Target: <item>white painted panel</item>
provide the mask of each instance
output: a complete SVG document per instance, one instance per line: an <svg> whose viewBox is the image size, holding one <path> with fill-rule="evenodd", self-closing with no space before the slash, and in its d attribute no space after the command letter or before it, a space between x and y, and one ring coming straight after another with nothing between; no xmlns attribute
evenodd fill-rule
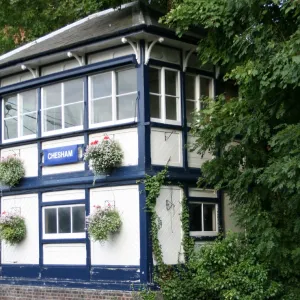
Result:
<svg viewBox="0 0 300 300"><path fill-rule="evenodd" d="M84 244L47 244L43 246L43 264L46 265L86 265L86 245Z"/></svg>
<svg viewBox="0 0 300 300"><path fill-rule="evenodd" d="M236 224L236 221L233 215L233 211L230 203L230 199L228 195L229 194L224 194L223 201L223 209L224 223L224 227L225 233L232 232L241 232L244 230Z"/></svg>
<svg viewBox="0 0 300 300"><path fill-rule="evenodd" d="M124 166L137 165L138 163L138 136L136 127L131 129L127 129L115 131L111 131L103 133L99 133L93 134L89 136L89 141L92 142L96 140L102 141L105 135L107 135L113 140L114 140L118 141L124 153L124 156L122 164Z"/></svg>
<svg viewBox="0 0 300 300"><path fill-rule="evenodd" d="M176 64L180 64L180 51L178 50L165 47L157 45L155 45L151 53L151 58L158 60L166 61L167 62Z"/></svg>
<svg viewBox="0 0 300 300"><path fill-rule="evenodd" d="M157 165L163 165L178 166L182 166L182 132L178 131L166 129L162 129L152 128L151 131L151 158L152 164Z"/></svg>
<svg viewBox="0 0 300 300"><path fill-rule="evenodd" d="M52 166L47 166L43 167L43 175L72 172L81 171L85 170L84 169L84 163L85 162L81 161L80 162L71 164ZM76 137L65 139L55 140L47 142L42 143L42 149L46 149L60 147L72 145L77 145L84 144L84 137L82 136L78 136L80 137ZM80 147L79 149L79 158L83 157L82 156L82 152Z"/></svg>
<svg viewBox="0 0 300 300"><path fill-rule="evenodd" d="M88 58L88 64L91 64L107 60L111 59L128 55L133 54L134 54L134 52L131 46L124 46L122 47L121 47L105 51L103 51L89 55Z"/></svg>
<svg viewBox="0 0 300 300"><path fill-rule="evenodd" d="M41 74L43 76L49 75L55 73L70 69L74 68L79 67L79 64L75 58L71 60L51 65L44 67L42 67Z"/></svg>
<svg viewBox="0 0 300 300"><path fill-rule="evenodd" d="M212 159L213 157L213 155L208 152L205 153L203 157L199 153L198 155L197 150L193 151L191 151L189 150L191 146L192 146L196 139L196 138L190 135L188 135L188 141L187 145L188 151L188 166L191 168L201 168L202 164L207 161Z"/></svg>
<svg viewBox="0 0 300 300"><path fill-rule="evenodd" d="M136 185L128 186L90 189L90 199L91 209L95 205L99 205L105 208L105 200L115 201L115 206L120 213L122 221L122 226L120 232L110 237L109 240L103 243L91 241L91 261L92 265L140 265L140 248L139 213L139 193L137 184Z"/></svg>
<svg viewBox="0 0 300 300"><path fill-rule="evenodd" d="M1 150L1 157L5 157L13 155L15 155L19 157L23 160L25 169L25 177L30 177L37 176L38 174L38 151L37 144L29 144L31 145L20 146Z"/></svg>
<svg viewBox="0 0 300 300"><path fill-rule="evenodd" d="M176 264L180 261L183 262L182 236L181 219L180 221L182 208L181 201L183 196L182 191L179 187L171 186L166 187L162 187L160 193L156 203L156 212L158 216L159 224L158 238L162 249L163 259L166 264Z"/></svg>
<svg viewBox="0 0 300 300"><path fill-rule="evenodd" d="M14 196L2 197L1 202L1 213L4 211L10 212L11 211L15 211L19 212L25 218L26 230L26 238L20 243L16 245L11 246L5 242L2 242L1 260L3 264L39 264L39 230L38 223L39 225L38 214L38 194L30 194L28 195L22 195Z"/></svg>
<svg viewBox="0 0 300 300"><path fill-rule="evenodd" d="M83 190L68 190L64 191L52 192L43 193L42 197L42 201L45 202L63 201L70 200L80 200L85 199L85 191Z"/></svg>
<svg viewBox="0 0 300 300"><path fill-rule="evenodd" d="M2 87L14 84L20 82L22 82L28 80L33 79L33 78L32 74L28 71L25 72L20 74L19 74L11 76L1 79L1 85Z"/></svg>
<svg viewBox="0 0 300 300"><path fill-rule="evenodd" d="M217 192L214 190L208 189L190 188L189 189L189 196L192 197L198 197L213 198L217 198Z"/></svg>

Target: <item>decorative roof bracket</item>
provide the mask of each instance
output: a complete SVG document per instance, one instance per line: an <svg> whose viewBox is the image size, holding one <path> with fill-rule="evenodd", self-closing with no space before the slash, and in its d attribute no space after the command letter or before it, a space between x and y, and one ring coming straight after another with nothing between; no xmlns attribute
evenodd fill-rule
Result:
<svg viewBox="0 0 300 300"><path fill-rule="evenodd" d="M80 66L84 66L85 64L85 59L84 55L80 55L70 51L68 53L67 51L67 56L71 58L74 57L76 59Z"/></svg>
<svg viewBox="0 0 300 300"><path fill-rule="evenodd" d="M138 64L140 64L139 46L139 43L131 41L131 40L125 37L124 36L121 40L123 44L127 43L133 48L136 58Z"/></svg>
<svg viewBox="0 0 300 300"><path fill-rule="evenodd" d="M146 46L145 59L145 64L146 66L149 62L151 54L151 52L153 48L157 42L161 43L164 42L164 38L163 37L159 37L159 38L153 41L152 42L149 47L147 42Z"/></svg>
<svg viewBox="0 0 300 300"><path fill-rule="evenodd" d="M32 73L33 78L37 78L38 76L38 70L36 69L34 69L26 65L22 64L21 67L22 70L26 70L30 71L31 75Z"/></svg>
<svg viewBox="0 0 300 300"><path fill-rule="evenodd" d="M191 56L195 51L195 48L191 49L185 56L183 62L183 72L186 72L187 66L188 68L188 63Z"/></svg>

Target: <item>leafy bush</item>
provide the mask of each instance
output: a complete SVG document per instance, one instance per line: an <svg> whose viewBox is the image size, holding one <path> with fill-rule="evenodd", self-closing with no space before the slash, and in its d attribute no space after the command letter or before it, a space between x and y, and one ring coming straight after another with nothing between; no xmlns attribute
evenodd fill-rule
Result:
<svg viewBox="0 0 300 300"><path fill-rule="evenodd" d="M13 213L8 213L4 211L1 215L0 218L0 239L5 241L12 245L20 242L25 238L26 234L26 227L24 218L18 215L12 214Z"/></svg>
<svg viewBox="0 0 300 300"><path fill-rule="evenodd" d="M120 230L122 223L119 212L115 208L111 208L110 203L107 208L102 209L101 206L95 206L96 209L94 213L90 215L86 218L88 229L89 236L95 241L103 241L108 240L109 235L116 233Z"/></svg>
<svg viewBox="0 0 300 300"><path fill-rule="evenodd" d="M100 175L104 173L108 173L112 171L112 169L118 166L122 163L123 153L118 142L112 140L106 135L101 143L97 140L94 141L88 146L84 155L84 160L89 162L90 166L92 167L95 175Z"/></svg>
<svg viewBox="0 0 300 300"><path fill-rule="evenodd" d="M241 299L245 300L249 299L277 299L282 291L282 287L280 283L272 279L271 271L268 264L260 261L256 254L255 247L250 240L241 234L232 234L227 237L205 245L195 252L190 259L184 266L182 265L168 274L168 278L164 278L160 276L158 281L165 299L172 299L177 300L184 299Z"/></svg>
<svg viewBox="0 0 300 300"><path fill-rule="evenodd" d="M12 187L18 184L20 181L25 175L25 170L23 162L21 159L15 156L10 156L6 158L2 158L2 159L0 163L0 182L5 185Z"/></svg>

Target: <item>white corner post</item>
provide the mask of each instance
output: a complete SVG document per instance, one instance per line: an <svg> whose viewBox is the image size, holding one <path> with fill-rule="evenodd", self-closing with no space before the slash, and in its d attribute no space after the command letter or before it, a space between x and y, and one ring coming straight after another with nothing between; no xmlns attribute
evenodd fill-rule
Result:
<svg viewBox="0 0 300 300"><path fill-rule="evenodd" d="M26 70L30 71L31 75L32 73L33 78L37 78L38 76L38 70L36 69L34 69L26 65L22 64L21 67L21 69L25 71Z"/></svg>
<svg viewBox="0 0 300 300"><path fill-rule="evenodd" d="M163 43L164 42L164 38L163 37L159 37L159 38L153 41L152 42L149 46L147 42L146 44L145 51L145 65L147 65L148 64L150 59L151 53L152 50L156 43L157 45L158 41L159 43Z"/></svg>
<svg viewBox="0 0 300 300"><path fill-rule="evenodd" d="M136 58L138 64L140 64L140 60L139 47L139 43L137 42L135 42L129 39L130 38L123 37L121 40L123 44L128 43L132 48L135 54Z"/></svg>

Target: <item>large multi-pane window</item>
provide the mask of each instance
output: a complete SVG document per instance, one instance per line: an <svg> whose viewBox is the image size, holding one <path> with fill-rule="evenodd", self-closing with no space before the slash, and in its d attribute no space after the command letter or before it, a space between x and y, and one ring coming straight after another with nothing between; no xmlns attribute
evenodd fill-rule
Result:
<svg viewBox="0 0 300 300"><path fill-rule="evenodd" d="M60 130L61 131L67 131L72 130L83 127L83 90L84 92L83 79L81 78L77 79L55 84L43 87L42 92L42 115L43 133L47 133Z"/></svg>
<svg viewBox="0 0 300 300"><path fill-rule="evenodd" d="M204 96L213 98L213 79L211 78L200 76L201 75L186 74L185 81L186 104L186 111L187 123L191 123L193 119L193 113L197 110L201 109L201 103L200 99Z"/></svg>
<svg viewBox="0 0 300 300"><path fill-rule="evenodd" d="M49 238L56 237L84 237L85 229L85 205L71 205L73 206L68 206L48 207L44 208L44 236Z"/></svg>
<svg viewBox="0 0 300 300"><path fill-rule="evenodd" d="M137 84L136 69L122 69L94 75L89 77L90 85L90 91L89 95L90 101L90 123L91 127L119 123L129 120L134 120L137 114Z"/></svg>
<svg viewBox="0 0 300 300"><path fill-rule="evenodd" d="M180 124L180 96L179 81L179 73L178 71L166 68L159 68L151 67L149 70L150 98L150 115L152 120L157 122L173 124Z"/></svg>
<svg viewBox="0 0 300 300"><path fill-rule="evenodd" d="M214 236L218 234L218 220L217 213L218 205L214 203L206 203L194 201L189 202L190 222L190 236Z"/></svg>
<svg viewBox="0 0 300 300"><path fill-rule="evenodd" d="M37 130L37 90L30 90L25 92L5 97L4 96L3 103L3 134L4 140L9 140L26 138L35 137Z"/></svg>

